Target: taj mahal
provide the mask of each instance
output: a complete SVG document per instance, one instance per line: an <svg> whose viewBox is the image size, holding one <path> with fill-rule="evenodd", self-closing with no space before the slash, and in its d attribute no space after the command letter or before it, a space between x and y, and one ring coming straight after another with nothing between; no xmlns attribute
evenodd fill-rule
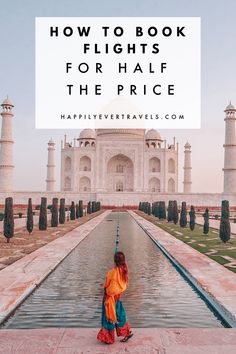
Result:
<svg viewBox="0 0 236 354"><path fill-rule="evenodd" d="M171 144L163 139L158 131L154 129L84 129L72 142L68 142L66 134L61 142L61 164L60 191L56 191L55 153L56 149L54 140L50 139L47 145L48 155L46 170L46 185L45 192L39 191L28 191L24 192L14 191L13 180L14 169L13 154L13 110L14 106L8 98L3 101L1 115L2 119L0 161L0 198L3 199L8 196L13 196L16 203L25 204L29 196L38 204L42 195L50 198L64 196L68 202L81 199L85 201L98 200L104 205L137 205L139 201L165 200L174 199L180 202L184 200L188 203L212 206L220 204L222 199L226 198L236 206L236 134L235 130L236 108L230 103L225 109L225 132L224 157L224 188L222 193L193 193L191 189L192 181L191 146L188 140L184 146L184 165L180 167L184 169L183 190L178 191L179 159L179 145L174 136Z"/></svg>
<svg viewBox="0 0 236 354"><path fill-rule="evenodd" d="M176 144L174 139L173 144L167 145L156 130L152 129L145 132L145 129L98 129L95 131L91 129L85 129L80 133L79 138L75 141L73 146L66 142L66 137L61 150L61 191L88 192L152 192L156 193L165 192L173 193L178 191L178 144ZM191 186L190 173L186 182L186 189L190 190ZM51 190L52 186L48 178L47 190ZM190 154L190 145L186 144L185 148ZM189 163L188 168L192 169Z"/></svg>

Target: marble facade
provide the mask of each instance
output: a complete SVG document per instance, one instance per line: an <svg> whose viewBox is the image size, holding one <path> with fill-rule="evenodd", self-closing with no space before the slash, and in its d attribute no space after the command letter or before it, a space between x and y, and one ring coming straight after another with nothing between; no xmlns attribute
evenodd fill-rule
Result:
<svg viewBox="0 0 236 354"><path fill-rule="evenodd" d="M155 193L166 192L171 193L178 192L178 144L174 142L168 146L157 131L153 129L146 131L143 129L98 129L95 131L91 129L85 129L80 134L78 139L72 144L68 143L65 138L61 151L61 191L102 193L103 192L150 192Z"/></svg>

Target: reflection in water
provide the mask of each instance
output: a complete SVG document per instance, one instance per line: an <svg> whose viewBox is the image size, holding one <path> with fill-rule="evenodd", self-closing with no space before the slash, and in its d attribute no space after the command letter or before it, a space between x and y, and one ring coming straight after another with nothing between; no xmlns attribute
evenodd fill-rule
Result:
<svg viewBox="0 0 236 354"><path fill-rule="evenodd" d="M125 308L132 327L222 327L221 323L209 309L199 296L180 275L152 241L127 213L112 213L85 239L81 243L22 305L8 321L4 324L3 328L29 328L52 327L99 327L101 306L103 291L102 287L106 273L113 265L113 255L115 248L115 238L118 214L120 221L120 242L119 249L125 253L130 273L130 285L123 298Z"/></svg>

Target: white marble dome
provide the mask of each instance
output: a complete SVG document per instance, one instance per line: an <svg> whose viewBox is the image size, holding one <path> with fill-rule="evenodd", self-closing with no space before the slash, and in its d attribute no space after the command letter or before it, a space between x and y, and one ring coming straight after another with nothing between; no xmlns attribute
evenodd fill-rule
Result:
<svg viewBox="0 0 236 354"><path fill-rule="evenodd" d="M117 128L113 129L96 129L96 132L97 136L103 136L112 135L127 136L128 138L133 136L133 137L137 136L142 137L144 136L145 130L143 129L120 129Z"/></svg>
<svg viewBox="0 0 236 354"><path fill-rule="evenodd" d="M94 130L92 129L86 129L82 130L79 136L79 139L96 139L96 135Z"/></svg>
<svg viewBox="0 0 236 354"><path fill-rule="evenodd" d="M147 131L145 135L145 140L156 140L163 141L158 131L154 129L151 129Z"/></svg>

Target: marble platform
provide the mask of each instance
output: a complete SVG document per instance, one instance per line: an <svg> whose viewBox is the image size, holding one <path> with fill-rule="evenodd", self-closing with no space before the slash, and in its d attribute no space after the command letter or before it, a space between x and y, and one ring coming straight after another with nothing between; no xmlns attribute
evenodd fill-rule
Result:
<svg viewBox="0 0 236 354"><path fill-rule="evenodd" d="M117 340L114 344L110 345L102 344L96 340L98 329L94 328L89 329L83 328L66 329L60 328L61 329L54 328L48 329L21 330L0 330L0 354L84 354L88 353L93 354L103 354L107 353L114 354L122 353L141 354L236 354L236 329L213 329L195 329L190 328L182 329L166 329L144 328L133 329L134 335L127 343L122 343Z"/></svg>

